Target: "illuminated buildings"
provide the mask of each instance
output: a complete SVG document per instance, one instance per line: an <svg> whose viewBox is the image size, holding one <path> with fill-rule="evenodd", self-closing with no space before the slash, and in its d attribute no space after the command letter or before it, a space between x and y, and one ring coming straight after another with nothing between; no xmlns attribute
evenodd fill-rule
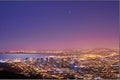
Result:
<svg viewBox="0 0 120 80"><path fill-rule="evenodd" d="M41 57L36 57L30 56L32 57L27 57L24 59L17 58L12 60L6 60L2 61L1 59L1 62L4 62L10 65L13 69L17 69L18 70L17 73L23 74L28 77L33 76L38 78L55 79L66 79L70 78L81 79L116 79L120 77L119 70L119 56L118 52L111 49L112 50L106 49L102 49L97 50L89 50L81 54L81 51L69 51L69 52L63 54L67 54L66 56L61 53L62 54L55 54L51 56ZM97 53L101 53L101 54L97 54ZM107 54L102 54L104 53L106 53ZM74 52L74 54L72 53Z"/></svg>

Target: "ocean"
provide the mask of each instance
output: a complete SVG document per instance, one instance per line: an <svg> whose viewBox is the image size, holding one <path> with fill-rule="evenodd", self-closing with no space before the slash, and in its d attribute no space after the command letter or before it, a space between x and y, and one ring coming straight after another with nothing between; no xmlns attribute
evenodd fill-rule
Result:
<svg viewBox="0 0 120 80"><path fill-rule="evenodd" d="M19 54L13 54L9 53L11 54L7 53L8 54L3 53L5 54L0 54L0 58L1 60L10 59L14 59L18 58L23 59L31 57L33 58L37 57L38 58L44 58L48 56L54 56L51 54L46 54L42 53L38 54L40 53L30 54L32 53L28 54L30 53L24 54L25 53Z"/></svg>

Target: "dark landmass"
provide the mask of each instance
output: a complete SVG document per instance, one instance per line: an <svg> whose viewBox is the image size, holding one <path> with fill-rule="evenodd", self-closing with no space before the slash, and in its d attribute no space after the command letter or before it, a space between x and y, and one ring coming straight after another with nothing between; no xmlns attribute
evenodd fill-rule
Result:
<svg viewBox="0 0 120 80"><path fill-rule="evenodd" d="M37 76L32 76L28 77L23 74L19 74L19 72L18 70L12 68L6 63L0 63L0 79L39 79L43 78L39 75L40 76L35 75ZM17 71L18 73L16 73Z"/></svg>

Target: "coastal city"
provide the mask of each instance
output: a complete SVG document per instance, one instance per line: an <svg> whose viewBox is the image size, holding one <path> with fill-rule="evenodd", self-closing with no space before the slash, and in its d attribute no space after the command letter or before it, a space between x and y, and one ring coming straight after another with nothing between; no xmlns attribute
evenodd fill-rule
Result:
<svg viewBox="0 0 120 80"><path fill-rule="evenodd" d="M27 0L23 1L5 1L1 0L0 3L0 80L7 79L35 79L50 80L48 79L55 80L53 79L62 80L64 79L67 80L120 80L120 68L119 39L119 0L102 0L96 1L98 0L69 0L49 1L39 0L31 1Z"/></svg>
<svg viewBox="0 0 120 80"><path fill-rule="evenodd" d="M102 48L98 49L94 49L88 50L90 49L82 50L84 49L77 50L73 50L55 51L44 51L44 54L50 54L49 56L41 57L33 57L33 56L22 59L19 57L14 58L16 59L8 59L0 60L0 65L7 65L7 66L12 69L7 70L18 74L23 74L27 78L31 77L29 78L47 79L74 79L91 80L96 80L113 79L118 79L120 78L119 69L119 58L118 49L111 49L105 48ZM30 51L13 51L6 54L8 54L12 53L16 54L20 54L24 53L28 54L35 54L35 51L31 51L31 53L30 52ZM39 54L43 54L39 52L41 51L36 51L38 55ZM2 69L1 67L0 70ZM43 52L42 50L41 52ZM3 54L2 52L1 54Z"/></svg>

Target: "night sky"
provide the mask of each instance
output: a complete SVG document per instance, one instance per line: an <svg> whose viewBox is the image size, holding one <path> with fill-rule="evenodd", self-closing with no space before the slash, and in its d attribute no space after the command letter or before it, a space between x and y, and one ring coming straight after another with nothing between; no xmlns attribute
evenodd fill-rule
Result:
<svg viewBox="0 0 120 80"><path fill-rule="evenodd" d="M95 1L97 2L92 1L88 2L89 1L81 2L83 1L75 2L64 2L66 1L60 2L53 2L55 1L47 2L48 1L43 2L39 1L40 2L31 2L33 1L27 2L2 2L1 0L0 5L0 51L9 50L44 50L65 49L69 49L90 48L118 48L118 30L119 26L118 21L118 16L119 12L118 7L119 7L118 2L108 1Z"/></svg>

